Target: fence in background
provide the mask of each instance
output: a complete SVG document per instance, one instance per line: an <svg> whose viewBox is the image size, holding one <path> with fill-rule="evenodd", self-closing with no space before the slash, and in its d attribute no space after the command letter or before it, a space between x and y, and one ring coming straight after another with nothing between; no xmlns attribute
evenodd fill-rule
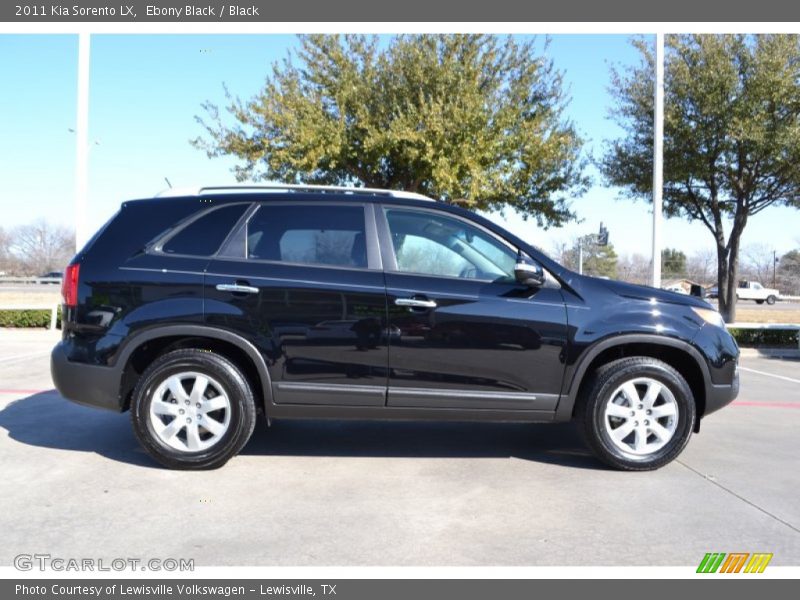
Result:
<svg viewBox="0 0 800 600"><path fill-rule="evenodd" d="M22 276L18 277L10 276L0 276L0 284L55 284L60 285L62 282L62 278L58 277L38 277Z"/></svg>

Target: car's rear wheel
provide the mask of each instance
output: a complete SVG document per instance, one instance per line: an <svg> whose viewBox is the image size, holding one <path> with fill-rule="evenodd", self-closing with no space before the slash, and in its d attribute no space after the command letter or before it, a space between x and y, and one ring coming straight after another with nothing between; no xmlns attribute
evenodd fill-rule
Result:
<svg viewBox="0 0 800 600"><path fill-rule="evenodd" d="M578 420L587 444L602 461L615 468L625 470L652 470L671 462L683 450L691 435L696 417L696 406L691 390L684 378L675 369L663 362L649 357L630 357L617 360L602 366L593 375L578 405Z"/></svg>
<svg viewBox="0 0 800 600"><path fill-rule="evenodd" d="M255 404L249 383L239 369L224 357L205 350L186 349L170 352L160 357L145 371L134 391L131 404L131 416L135 434L148 454L165 466L178 469L208 469L220 467L239 452L251 436L255 422Z"/></svg>
<svg viewBox="0 0 800 600"><path fill-rule="evenodd" d="M771 295L767 297L766 302L769 305L774 305L776 301L776 297L773 295Z"/></svg>

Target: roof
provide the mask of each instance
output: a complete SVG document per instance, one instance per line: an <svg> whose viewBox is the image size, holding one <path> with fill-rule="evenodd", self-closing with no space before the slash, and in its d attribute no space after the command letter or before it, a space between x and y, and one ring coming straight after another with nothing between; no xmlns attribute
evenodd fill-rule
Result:
<svg viewBox="0 0 800 600"><path fill-rule="evenodd" d="M255 185L247 184L243 185L209 186L186 188L170 188L157 194L156 197L180 197L203 196L217 194L240 194L293 192L308 193L329 193L376 196L434 201L434 199L417 193L400 190L394 190L374 188L338 186L293 184L272 183Z"/></svg>
<svg viewBox="0 0 800 600"><path fill-rule="evenodd" d="M678 278L676 279L667 279L662 281L662 286L670 286L677 285L683 283L691 285L703 285L687 278Z"/></svg>

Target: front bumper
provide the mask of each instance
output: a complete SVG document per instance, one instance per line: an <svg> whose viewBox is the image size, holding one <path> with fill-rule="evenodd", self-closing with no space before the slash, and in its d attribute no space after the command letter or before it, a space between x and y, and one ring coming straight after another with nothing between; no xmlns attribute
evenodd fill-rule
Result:
<svg viewBox="0 0 800 600"><path fill-rule="evenodd" d="M69 361L63 343L63 341L56 345L51 354L51 375L56 388L62 396L71 401L88 406L103 408L116 411L121 411L121 404L119 396L120 384L119 375L115 368L92 365Z"/></svg>
<svg viewBox="0 0 800 600"><path fill-rule="evenodd" d="M735 369L732 383L723 385L711 384L707 386L705 408L702 416L706 416L718 410L731 403L738 396L739 390L739 370L737 365Z"/></svg>

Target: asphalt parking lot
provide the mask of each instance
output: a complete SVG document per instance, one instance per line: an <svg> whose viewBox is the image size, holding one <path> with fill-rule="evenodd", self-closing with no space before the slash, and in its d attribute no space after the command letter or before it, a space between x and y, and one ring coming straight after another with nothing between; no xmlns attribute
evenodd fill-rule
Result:
<svg viewBox="0 0 800 600"><path fill-rule="evenodd" d="M57 337L53 332L0 330L0 533L0 565L9 565L19 553L44 553L64 557L194 558L197 565L696 565L706 552L773 552L773 565L800 565L800 360L744 356L740 400L706 420L679 460L654 473L620 473L605 469L586 452L571 425L305 422L277 422L268 430L262 421L242 454L220 470L209 472L173 472L158 467L138 448L127 416L77 406L62 399L51 387L48 354Z"/></svg>

